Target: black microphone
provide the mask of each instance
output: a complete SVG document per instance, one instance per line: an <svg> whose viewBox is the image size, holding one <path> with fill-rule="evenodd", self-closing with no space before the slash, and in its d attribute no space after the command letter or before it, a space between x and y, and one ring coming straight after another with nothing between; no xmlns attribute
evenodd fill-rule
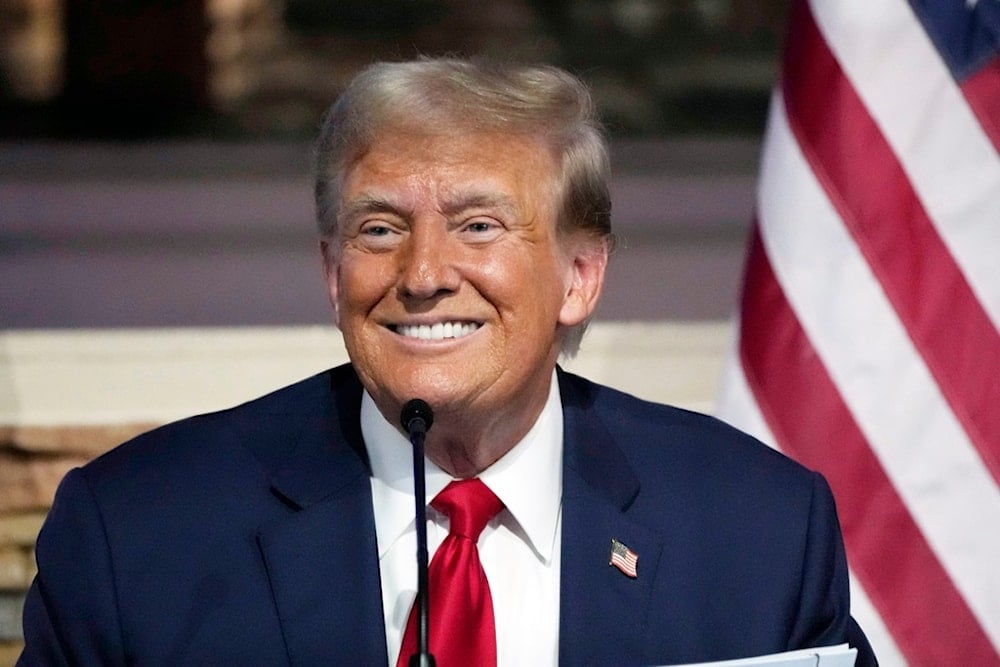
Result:
<svg viewBox="0 0 1000 667"><path fill-rule="evenodd" d="M416 432L425 435L433 423L433 412L429 404L425 401L419 398L415 398L408 401L402 408L401 417L402 426L411 437Z"/></svg>
<svg viewBox="0 0 1000 667"><path fill-rule="evenodd" d="M415 603L418 611L417 620L417 651L409 657L408 667L435 667L435 660L428 647L429 623L427 530L426 525L426 500L424 458L424 441L426 434L433 422L433 412L427 401L416 398L408 401L403 407L401 413L401 423L408 435L413 449L413 464L417 551L417 595Z"/></svg>

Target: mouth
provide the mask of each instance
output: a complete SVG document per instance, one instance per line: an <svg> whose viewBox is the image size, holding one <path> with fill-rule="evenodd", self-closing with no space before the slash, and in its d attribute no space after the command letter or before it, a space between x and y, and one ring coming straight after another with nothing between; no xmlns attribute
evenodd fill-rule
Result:
<svg viewBox="0 0 1000 667"><path fill-rule="evenodd" d="M432 324L417 324L409 325L403 324L393 325L389 327L394 332L404 337L425 340L441 340L462 338L475 332L481 326L478 322L464 321L450 321L448 322L439 322Z"/></svg>

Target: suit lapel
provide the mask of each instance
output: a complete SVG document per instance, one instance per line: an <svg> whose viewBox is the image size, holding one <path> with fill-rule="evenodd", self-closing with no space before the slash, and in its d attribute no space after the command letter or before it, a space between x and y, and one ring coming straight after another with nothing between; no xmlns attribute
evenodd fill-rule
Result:
<svg viewBox="0 0 1000 667"><path fill-rule="evenodd" d="M334 393L310 418L284 464L274 471L271 490L291 511L282 518L261 527L257 539L264 560L291 664L387 664L377 551L368 467L359 424L361 387L353 373L333 371Z"/></svg>
<svg viewBox="0 0 1000 667"><path fill-rule="evenodd" d="M662 550L662 538L630 519L628 511L640 491L638 479L614 439L593 411L592 385L579 378L560 372L560 387L564 412L564 442L563 509L560 618L560 664L617 664L636 663L643 661L645 621ZM638 554L637 577L633 579L609 564L612 537Z"/></svg>

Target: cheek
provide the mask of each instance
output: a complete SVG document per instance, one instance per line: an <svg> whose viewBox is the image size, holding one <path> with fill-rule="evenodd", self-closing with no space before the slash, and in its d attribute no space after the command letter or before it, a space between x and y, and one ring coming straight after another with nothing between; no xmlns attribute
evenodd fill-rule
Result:
<svg viewBox="0 0 1000 667"><path fill-rule="evenodd" d="M478 271L480 278L480 291L511 321L517 323L519 329L528 330L541 327L547 329L556 322L567 289L568 269L554 257L546 253L522 253L512 258L491 258L481 265Z"/></svg>
<svg viewBox="0 0 1000 667"><path fill-rule="evenodd" d="M391 289L393 283L392 274L385 262L375 261L370 257L346 257L340 267L338 284L339 302L343 311L347 310L351 312L342 312L341 317L350 314L357 314L358 309L365 311L375 303Z"/></svg>

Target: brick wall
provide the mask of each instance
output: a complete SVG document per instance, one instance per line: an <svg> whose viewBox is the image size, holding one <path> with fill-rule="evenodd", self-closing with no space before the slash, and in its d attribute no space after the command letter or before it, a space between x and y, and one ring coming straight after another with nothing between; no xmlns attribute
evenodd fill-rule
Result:
<svg viewBox="0 0 1000 667"><path fill-rule="evenodd" d="M33 545L59 481L70 468L82 464L126 439L148 429L152 424L116 424L104 426L32 426L8 425L0 427L0 665L13 665L20 647L20 614L24 595L35 573Z"/></svg>

